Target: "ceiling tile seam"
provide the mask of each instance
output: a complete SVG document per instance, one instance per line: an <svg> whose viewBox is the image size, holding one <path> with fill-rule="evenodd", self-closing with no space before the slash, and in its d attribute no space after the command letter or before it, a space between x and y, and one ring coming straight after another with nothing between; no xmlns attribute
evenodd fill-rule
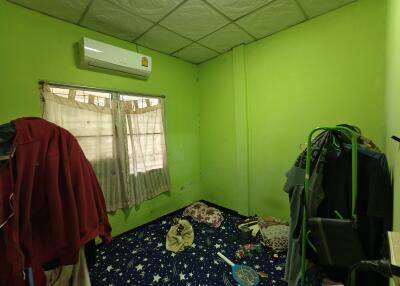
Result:
<svg viewBox="0 0 400 286"><path fill-rule="evenodd" d="M233 24L243 31L250 35L253 39L253 40L257 40L257 38L248 32L243 28L236 23L234 22L228 22L228 23L209 33L203 36L196 40L189 39L193 42L193 43L197 43L202 46L212 50L219 53L219 54L223 54L222 53L206 46L203 44L198 41L200 41L209 36L226 27L231 24ZM176 34L186 38L185 36L179 34L167 28L166 29ZM190 44L174 52L175 53L184 48L189 46ZM162 27L164 27L163 25ZM190 38L187 38L188 39Z"/></svg>
<svg viewBox="0 0 400 286"><path fill-rule="evenodd" d="M172 9L166 14L157 21L155 22L150 21L155 24L141 34L131 41L133 42L137 41L148 32L152 29L158 25L165 28L164 26L160 25L160 22L163 21L163 20L174 12L185 3L189 0L184 0L174 8ZM174 33L178 35L180 34L176 33ZM190 40L192 41L191 38Z"/></svg>
<svg viewBox="0 0 400 286"><path fill-rule="evenodd" d="M350 2L342 4L338 6L331 10L331 11L335 10L340 9L348 5L349 5L353 4L354 6L354 3L358 1L359 0L351 0Z"/></svg>
<svg viewBox="0 0 400 286"><path fill-rule="evenodd" d="M351 0L351 2L344 3L330 10L323 13L309 18L310 19L321 16L322 15L326 14L335 10L340 9L348 5L354 4L354 3L358 1L359 0Z"/></svg>
<svg viewBox="0 0 400 286"><path fill-rule="evenodd" d="M179 52L184 49L188 47L194 43L195 43L192 39L192 42L187 45L184 46L170 53L169 55L173 55L178 52Z"/></svg>
<svg viewBox="0 0 400 286"><path fill-rule="evenodd" d="M229 23L225 24L217 29L205 35L194 41L195 42L197 42L204 39L205 38L217 32L231 24L233 23L231 22L227 22Z"/></svg>
<svg viewBox="0 0 400 286"><path fill-rule="evenodd" d="M66 20L55 16L50 14L45 13L41 11L35 10L29 7L23 5L19 3L15 3L8 0L6 1L10 3L13 5L19 6L31 11L35 13L38 13L58 20L66 23L76 25L81 28L91 31L95 31L97 33L104 35L108 37L112 37L121 41L124 41L132 44L133 43L117 37L113 35L108 34L101 31L96 30L88 28ZM172 54L163 53L163 54L171 56L177 59L181 60L197 65L197 63L187 60L185 60L176 56ZM137 44L138 43L134 43L133 44L135 44L136 51L138 51L138 47L142 46ZM153 48L145 47L148 49L152 50L156 52L161 52L159 51L158 51ZM188 45L184 47L187 47L194 43L194 41L190 39L188 39L192 42ZM204 62L208 60L216 57L220 55L219 54L215 56L203 61ZM178 34L172 31L170 31L178 35L180 34ZM184 37L187 39L189 38Z"/></svg>
<svg viewBox="0 0 400 286"><path fill-rule="evenodd" d="M217 53L218 55L222 54L222 53L212 48L210 48L196 41L193 43L195 43L203 47L213 51Z"/></svg>
<svg viewBox="0 0 400 286"><path fill-rule="evenodd" d="M182 35L159 23L158 24L158 25L175 34L180 36L193 42L197 42L219 30L227 26L233 22L229 22L227 23L215 30L195 40L183 35ZM185 0L185 2L187 1L189 0Z"/></svg>
<svg viewBox="0 0 400 286"><path fill-rule="evenodd" d="M194 42L194 40L189 38L186 36L180 34L166 27L159 24L157 25L172 33L192 42ZM134 42L133 40L132 42Z"/></svg>
<svg viewBox="0 0 400 286"><path fill-rule="evenodd" d="M207 61L215 58L222 54L228 52L220 52L215 50L184 36L177 33L163 26L162 27L169 31L190 41L192 41L189 44L169 54L165 53L166 54L174 57L178 59L184 60L176 56L174 54L188 47L194 43L196 43L203 47L213 51L218 54L198 63L189 60L185 60L185 61L198 65ZM34 10L29 7L24 6L18 3L11 2L12 4L24 7L26 9L33 11L33 12L43 14L71 24L77 24L40 11ZM268 35L264 37L258 38L254 37L256 41L267 37L296 25L301 23L305 21L302 21L298 23L287 27ZM120 40L121 39L109 34L103 32L98 30L90 29L104 35L114 37ZM214 31L199 39L200 40L230 24L229 23ZM87 9L86 14L90 8L90 7L95 0L91 0L85 10ZM251 12L243 16L243 17L247 15L252 13L262 8L267 5L265 5ZM150 47L145 47L153 51L160 52L155 49ZM138 44L134 42L131 43L135 44L136 51L138 51ZM234 22L232 23L236 25L240 28L242 28ZM277 0L275 0L267 4L268 5ZM88 29L88 28L78 25L83 28ZM339 7L347 5L345 4ZM180 6L179 4L176 8ZM174 8L171 12L175 10ZM230 51L233 47L229 49ZM185 2L189 0L185 0ZM354 0L352 3L356 1ZM242 18L242 17L238 18L238 19Z"/></svg>
<svg viewBox="0 0 400 286"><path fill-rule="evenodd" d="M156 25L154 26L159 26L170 32L187 40L191 42L190 43L170 53L165 53L164 51L164 54L171 55L187 47L188 47L194 43L196 43L197 42L193 40L172 30L168 28L161 25ZM144 46L145 47L159 52L159 51L155 49L150 47ZM136 41L131 41L131 43L137 44ZM207 48L209 49L208 46Z"/></svg>
<svg viewBox="0 0 400 286"><path fill-rule="evenodd" d="M307 21L308 21L308 19L304 19L298 22L282 28L278 30L273 32L273 33L267 35L259 38L256 40L260 40L271 36L278 33L289 29L293 27L303 23Z"/></svg>
<svg viewBox="0 0 400 286"><path fill-rule="evenodd" d="M194 64L199 65L213 59L218 57L219 56L221 55L217 55L212 57L197 63Z"/></svg>
<svg viewBox="0 0 400 286"><path fill-rule="evenodd" d="M272 1L265 4L257 8L256 9L249 12L235 19L234 22L236 22L241 19L256 12L257 12L262 9L274 3L275 2L279 1L277 0L272 0Z"/></svg>
<svg viewBox="0 0 400 286"><path fill-rule="evenodd" d="M196 43L219 54L221 54L221 53L200 43L198 41L208 36L217 31L230 24L232 23L227 23L227 24L202 37L197 40L194 40L178 33L166 27L159 24L154 25L154 27L157 26L159 26L170 32L183 38L190 41L190 43L189 44L184 46L173 52L169 53L170 55L180 51L181 50L193 44L194 43ZM133 43L137 43L135 42L140 39L141 38L139 38L134 41L130 41ZM149 30L151 30L150 28ZM166 54L168 54L167 52Z"/></svg>
<svg viewBox="0 0 400 286"><path fill-rule="evenodd" d="M86 27L81 24L87 14L92 6L95 0L91 0L89 4L86 8L77 25L82 27ZM151 23L154 24L154 22L145 18L144 17L130 11L127 11L123 10L129 15L137 17L143 20ZM117 37L113 35L101 32L101 31L90 28L93 30L97 32L99 32L109 36ZM113 6L121 9L121 7L113 3L109 3ZM124 40L128 42L134 42L132 41ZM186 1L188 0L184 0ZM52 17L54 17L53 15ZM119 39L121 39L120 37Z"/></svg>
<svg viewBox="0 0 400 286"><path fill-rule="evenodd" d="M211 33L197 40L198 41L225 27L229 25L229 24L233 24L249 35L249 36L253 38L253 40L256 40L256 37L255 37L250 33L241 27L234 23L236 22L228 16L226 15L216 7L214 6L206 0L203 0L203 2L215 11L226 18L229 22L229 23L225 25Z"/></svg>
<svg viewBox="0 0 400 286"><path fill-rule="evenodd" d="M255 37L255 41L257 41L283 31L293 27L302 23L303 23L309 19L307 18L306 18L301 21L283 28L279 30L265 36L259 38ZM200 64L217 57L227 52L226 50L226 52L220 53L217 55L201 62L200 62L196 64ZM259 9L254 10L246 15L250 14L262 8L261 6ZM275 0L262 7L264 7L278 0ZM235 47L239 45L236 45L228 50L228 51L234 48ZM358 0L354 0L353 2L354 2ZM201 45L202 44L198 43L199 44ZM343 6L345 6L344 4Z"/></svg>
<svg viewBox="0 0 400 286"><path fill-rule="evenodd" d="M63 19L54 16L37 10L34 10L21 4L8 1L15 5L21 6L29 10L48 16L53 17L57 19L72 24L76 24L76 23ZM270 36L304 22L315 17L310 17L312 18L307 18L299 22L274 32L264 37L256 38L256 41ZM236 21L265 7L266 6L271 4L278 0L274 0L240 17L235 20ZM224 54L218 52L214 50L218 54L215 56L205 60L198 63L191 62L192 61L186 60L186 61L196 64L200 64L207 61L219 56L220 54ZM171 30L166 29L176 34L193 42L183 48L185 48L198 41L194 41ZM353 4L357 1L355 0L336 7L332 10L338 9L350 4ZM85 10L89 10L90 7L95 0L91 0L87 6ZM167 15L171 13L177 9L181 5L188 0L185 0L184 2L177 6L173 9ZM208 49L213 50L201 44L197 43L200 45ZM109 36L111 35L98 31L100 33ZM314 16L317 17L327 13L328 12ZM171 54L170 55L176 58L181 59ZM297 0L295 0L298 5L302 8L302 6L297 3ZM153 23L153 21L145 19L150 22ZM157 51L155 49L149 48L149 49ZM136 47L139 46L135 42ZM129 14L137 15L133 13ZM233 23L237 25L234 21ZM176 51L172 53L176 53ZM142 18L144 17L139 17ZM214 31L215 32L218 30ZM214 32L210 33L211 34Z"/></svg>
<svg viewBox="0 0 400 286"><path fill-rule="evenodd" d="M216 53L218 54L216 55L221 55L222 53L206 46L196 41L192 41L191 43L183 47L182 47L175 51L169 54L172 55L179 52L184 49L192 45L193 44L197 44Z"/></svg>
<svg viewBox="0 0 400 286"><path fill-rule="evenodd" d="M251 33L239 25L239 24L235 22L231 23L233 24L241 30L246 33L254 39L252 40L257 40L257 37L256 37Z"/></svg>
<svg viewBox="0 0 400 286"><path fill-rule="evenodd" d="M205 38L209 36L222 29L231 24L233 24L246 33L254 39L252 40L257 40L257 38L247 31L242 27L236 23L232 21L231 21L215 30L203 36L196 40L191 39L172 30L166 27L159 24L159 26L160 26L173 33L186 39L191 41L191 43L183 47L182 47L175 51L170 53L171 54L173 54L189 46L194 43L196 43L206 48L214 51L218 53L218 54L222 54L222 53L218 51L204 45L199 42L200 41ZM135 41L139 40L139 38L135 40ZM264 4L263 8L265 6ZM257 10L252 10L255 11Z"/></svg>
<svg viewBox="0 0 400 286"><path fill-rule="evenodd" d="M165 53L166 52L161 52L153 48L142 45L132 42L128 42L128 43L133 44L135 45L136 51L137 53L141 52L139 51L139 47L143 47L147 49L151 50L155 52L160 53L167 56L171 56L175 58L183 60L183 59L177 57L171 54ZM119 39L118 37L117 39Z"/></svg>
<svg viewBox="0 0 400 286"><path fill-rule="evenodd" d="M15 5L19 7L21 7L28 10L33 12L36 13L59 20L59 21L63 21L63 22L75 25L77 25L77 24L71 21L66 20L47 13L43 11L36 10L30 7L26 6L23 5L23 4L10 1L11 0L5 0L8 2L13 5Z"/></svg>
<svg viewBox="0 0 400 286"><path fill-rule="evenodd" d="M214 58L220 55L226 52L220 52L212 48L206 46L200 43L199 41L218 31L231 24L233 24L251 36L255 40L259 40L268 36L277 33L275 32L264 37L258 38L254 36L238 24L237 25L236 21L246 16L256 12L273 3L279 0L274 0L265 4L254 10L239 17L233 21L232 19L221 12L216 8L205 0L201 0L203 2L221 15L228 19L228 23L215 30L196 40L193 40L174 31L168 28L161 25L160 26L173 33L191 41L191 43L180 48L173 52L169 53L169 55L175 56L175 54L188 47L195 43L203 47L213 51L217 53L217 55L208 59L204 61L200 62L201 63ZM179 5L159 21L160 22L169 15L173 12L185 2L189 1L186 0ZM276 32L284 30L291 27L291 26L282 29ZM233 47L228 50L229 52ZM135 41L139 39L138 37ZM302 21L298 23L302 23Z"/></svg>
<svg viewBox="0 0 400 286"><path fill-rule="evenodd" d="M247 33L253 37L253 41L256 40L257 40L257 38L253 36L239 26L235 23L233 22L231 22L224 25L216 30L213 31L202 37L197 40L194 41L194 43L196 43L200 45L216 52L219 54L222 54L226 52L220 52L203 44L198 41L200 41L205 38L213 34L227 26L231 24L235 24L234 25L239 27L239 28Z"/></svg>
<svg viewBox="0 0 400 286"><path fill-rule="evenodd" d="M305 10L302 6L298 0L294 0L294 1L301 11L303 15L304 15L306 19L310 19L309 15L307 14Z"/></svg>
<svg viewBox="0 0 400 286"><path fill-rule="evenodd" d="M82 25L81 24L88 12L92 5L95 0L90 0L88 4L84 10L81 16L76 24L78 25Z"/></svg>
<svg viewBox="0 0 400 286"><path fill-rule="evenodd" d="M234 20L225 14L216 7L210 3L206 0L202 0L203 4L204 3L211 8L217 12L221 15L225 17L225 18L231 22L235 21Z"/></svg>
<svg viewBox="0 0 400 286"><path fill-rule="evenodd" d="M267 3L245 14L241 16L234 20L233 24L234 24L239 28L251 36L254 40L258 40L261 39L255 36L237 23L239 20L247 16L257 12L262 9L272 4L279 0L274 0L272 1Z"/></svg>

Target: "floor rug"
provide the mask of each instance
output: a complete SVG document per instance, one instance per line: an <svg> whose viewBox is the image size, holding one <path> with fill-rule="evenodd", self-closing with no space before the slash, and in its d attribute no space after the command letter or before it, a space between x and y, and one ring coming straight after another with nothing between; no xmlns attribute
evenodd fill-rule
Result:
<svg viewBox="0 0 400 286"><path fill-rule="evenodd" d="M176 254L166 250L165 245L166 235L173 222L173 218L182 217L183 211L172 213L144 226L114 238L110 244L102 244L96 247L96 263L90 270L91 281L93 286L117 286L128 285L145 286L156 285L187 286L230 286L237 285L230 272L231 267L220 259L217 255L218 250L235 263L247 264L256 270L266 273L267 277L260 278L260 285L272 285L276 286L287 285L282 279L284 271L285 255L278 255L270 253L264 250L242 259L235 258L235 253L239 246L238 242L228 242L228 238L239 233L235 225L242 217L233 213L222 210L224 218L222 225L218 228L214 228L206 224L196 222L189 218L194 230L194 243L182 252Z"/></svg>

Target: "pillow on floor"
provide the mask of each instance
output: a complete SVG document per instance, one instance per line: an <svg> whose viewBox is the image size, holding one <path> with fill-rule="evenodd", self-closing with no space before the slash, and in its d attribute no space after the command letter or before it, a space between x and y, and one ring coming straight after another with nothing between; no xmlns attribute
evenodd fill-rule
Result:
<svg viewBox="0 0 400 286"><path fill-rule="evenodd" d="M186 216L190 216L196 221L202 223L206 223L216 228L220 226L223 220L222 212L221 211L217 209L212 207L208 207L205 203L201 202L196 202L191 205L185 209L183 215Z"/></svg>
<svg viewBox="0 0 400 286"><path fill-rule="evenodd" d="M199 202L195 202L184 210L183 215L186 216L190 216L196 221L201 222L208 207L205 203Z"/></svg>

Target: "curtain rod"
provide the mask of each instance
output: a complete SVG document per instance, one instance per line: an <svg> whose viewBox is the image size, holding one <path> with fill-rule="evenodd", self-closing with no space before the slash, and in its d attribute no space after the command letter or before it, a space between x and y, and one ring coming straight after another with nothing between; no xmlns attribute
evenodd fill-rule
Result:
<svg viewBox="0 0 400 286"><path fill-rule="evenodd" d="M101 88L72 84L56 82L51 81L39 80L39 84L41 85L48 84L55 87L61 87L78 89L95 91L113 93L117 93L125 95L129 95L146 97L159 98L164 98L165 100L165 95L158 95L141 93L124 91L120 91L111 89Z"/></svg>

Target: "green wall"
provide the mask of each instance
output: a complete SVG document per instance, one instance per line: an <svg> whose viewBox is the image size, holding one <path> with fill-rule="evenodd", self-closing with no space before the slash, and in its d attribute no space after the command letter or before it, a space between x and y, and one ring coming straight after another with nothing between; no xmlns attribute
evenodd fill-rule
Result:
<svg viewBox="0 0 400 286"><path fill-rule="evenodd" d="M201 102L201 165L203 194L206 199L234 209L241 209L246 201L238 195L240 182L248 177L247 191L248 213L269 214L284 217L288 217L288 199L282 190L286 174L303 146L309 131L318 126L348 123L358 126L381 147L384 141L384 98L386 1L360 0L354 3L243 47L236 48L231 52L199 66ZM234 135L237 126L247 125L247 145L237 148L238 142ZM231 63L240 61L245 62L243 84L238 87L231 78L239 72L240 66ZM241 174L235 164L243 153L248 153L248 169L244 168ZM243 96L243 92L235 92L235 88L241 88L244 84L246 101L239 106L234 106L237 96ZM244 49L245 53L235 52L238 49Z"/></svg>
<svg viewBox="0 0 400 286"><path fill-rule="evenodd" d="M2 40L0 46L0 82L1 90L0 123L22 116L40 116L38 84L39 79L56 81L128 91L155 94L164 94L166 98L166 115L168 156L172 185L172 191L168 194L163 194L152 200L144 202L137 208L117 212L109 216L115 235L187 205L200 198L199 126L199 99L197 85L197 67L181 60L140 47L139 52L153 56L153 72L147 81L82 69L76 65L76 43L84 36L109 43L120 47L135 50L135 45L49 17L31 11L5 1L0 0L0 34Z"/></svg>
<svg viewBox="0 0 400 286"><path fill-rule="evenodd" d="M201 163L202 195L205 200L210 201L216 204L234 209L238 206L238 193L236 177L236 136L235 113L233 80L232 67L233 69L232 52L228 52L213 60L199 66L200 108L200 129Z"/></svg>
<svg viewBox="0 0 400 286"><path fill-rule="evenodd" d="M396 231L400 231L400 148L400 144L389 138L393 135L400 136L400 122L399 118L400 110L400 1L396 0L388 0L388 19L387 42L387 49L386 90L386 141L386 152L388 156L394 179L394 190L395 194L394 199L394 228Z"/></svg>
<svg viewBox="0 0 400 286"><path fill-rule="evenodd" d="M117 212L110 216L115 235L184 206L201 198L246 214L269 214L284 217L288 216L288 200L282 189L287 171L304 145L308 132L314 127L347 122L357 125L381 147L385 141L384 95L386 86L387 133L400 134L400 126L394 125L396 112L400 110L400 100L395 96L400 90L398 77L400 64L388 66L389 77L385 84L386 28L386 1L361 0L337 10L248 45L238 47L212 60L198 66L140 47L138 51L153 56L154 70L148 81L82 69L77 64L75 43L86 36L118 46L135 50L135 45L24 9L4 0L0 0L0 35L3 40L0 46L0 83L3 89L0 123L21 116L40 116L37 80L41 79L131 91L166 95L167 134L168 156L173 187L171 192L144 203L140 207ZM396 9L391 13L391 25L389 31L393 36L399 24L400 14L397 0L390 0ZM388 54L398 61L400 41L397 35L388 44ZM386 148L392 148L393 154L398 151L397 147L388 143Z"/></svg>

